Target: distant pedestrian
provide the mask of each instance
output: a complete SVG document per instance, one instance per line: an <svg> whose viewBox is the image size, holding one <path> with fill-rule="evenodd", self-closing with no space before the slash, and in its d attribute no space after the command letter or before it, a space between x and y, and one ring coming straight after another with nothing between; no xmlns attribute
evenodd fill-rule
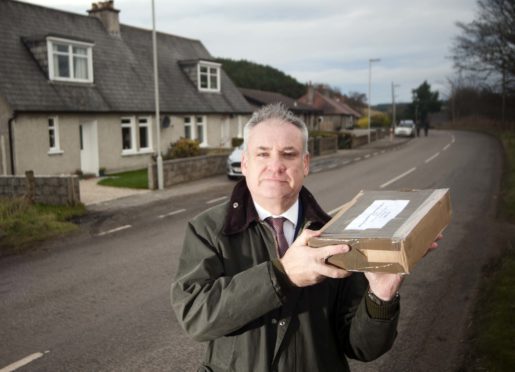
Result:
<svg viewBox="0 0 515 372"><path fill-rule="evenodd" d="M424 133L427 138L428 134L429 126L429 122L427 118L424 118L422 121L422 125L424 132Z"/></svg>

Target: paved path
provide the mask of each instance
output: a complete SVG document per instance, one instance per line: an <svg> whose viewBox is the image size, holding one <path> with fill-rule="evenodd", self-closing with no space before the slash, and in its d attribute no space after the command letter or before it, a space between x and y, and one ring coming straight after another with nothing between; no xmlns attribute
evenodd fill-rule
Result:
<svg viewBox="0 0 515 372"><path fill-rule="evenodd" d="M98 185L100 178L93 178L89 179L80 180L80 194L82 203L88 206L119 198L140 194L148 193L150 190L133 189L127 188L114 187Z"/></svg>

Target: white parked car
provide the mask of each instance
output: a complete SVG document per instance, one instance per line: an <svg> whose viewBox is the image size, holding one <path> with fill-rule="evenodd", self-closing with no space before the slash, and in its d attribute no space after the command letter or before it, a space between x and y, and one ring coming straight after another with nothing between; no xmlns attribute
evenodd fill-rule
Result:
<svg viewBox="0 0 515 372"><path fill-rule="evenodd" d="M234 149L227 159L226 165L227 173L227 177L230 179L237 179L242 177L241 166L241 161L243 150L243 144Z"/></svg>
<svg viewBox="0 0 515 372"><path fill-rule="evenodd" d="M411 120L402 120L395 128L394 132L395 136L399 136L414 137L416 132L416 130L415 123Z"/></svg>

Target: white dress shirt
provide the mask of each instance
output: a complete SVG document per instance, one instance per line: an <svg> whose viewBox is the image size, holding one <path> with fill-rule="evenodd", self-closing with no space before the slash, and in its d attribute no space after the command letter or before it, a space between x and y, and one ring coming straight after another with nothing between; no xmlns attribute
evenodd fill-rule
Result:
<svg viewBox="0 0 515 372"><path fill-rule="evenodd" d="M285 237L289 245L293 243L297 222L298 221L299 203L298 198L295 203L286 211L280 215L274 215L254 201L255 207L260 219L264 221L266 218L271 217L275 218L279 217L283 217L287 220L284 222L283 229Z"/></svg>

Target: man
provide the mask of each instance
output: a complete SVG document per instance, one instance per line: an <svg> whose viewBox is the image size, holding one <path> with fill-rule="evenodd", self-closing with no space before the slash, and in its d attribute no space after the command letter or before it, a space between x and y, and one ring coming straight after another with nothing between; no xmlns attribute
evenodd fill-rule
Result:
<svg viewBox="0 0 515 372"><path fill-rule="evenodd" d="M257 111L245 126L242 168L245 179L236 184L229 202L211 209L193 219L188 226L176 278L172 286L172 304L180 324L195 340L208 342L206 354L200 371L348 371L346 356L364 361L373 360L389 350L394 341L399 311L398 290L402 280L400 275L380 273L351 274L325 262L328 256L348 252L349 246L337 245L314 249L307 246L308 239L319 234L318 230L330 219L302 184L309 171L308 134L304 123L281 105L269 105ZM268 217L281 217L285 219L282 230L276 233ZM280 250L286 245L286 253Z"/></svg>
<svg viewBox="0 0 515 372"><path fill-rule="evenodd" d="M427 136L428 136L429 125L429 121L428 120L427 115L426 115L422 117L422 126L424 130L424 135Z"/></svg>

